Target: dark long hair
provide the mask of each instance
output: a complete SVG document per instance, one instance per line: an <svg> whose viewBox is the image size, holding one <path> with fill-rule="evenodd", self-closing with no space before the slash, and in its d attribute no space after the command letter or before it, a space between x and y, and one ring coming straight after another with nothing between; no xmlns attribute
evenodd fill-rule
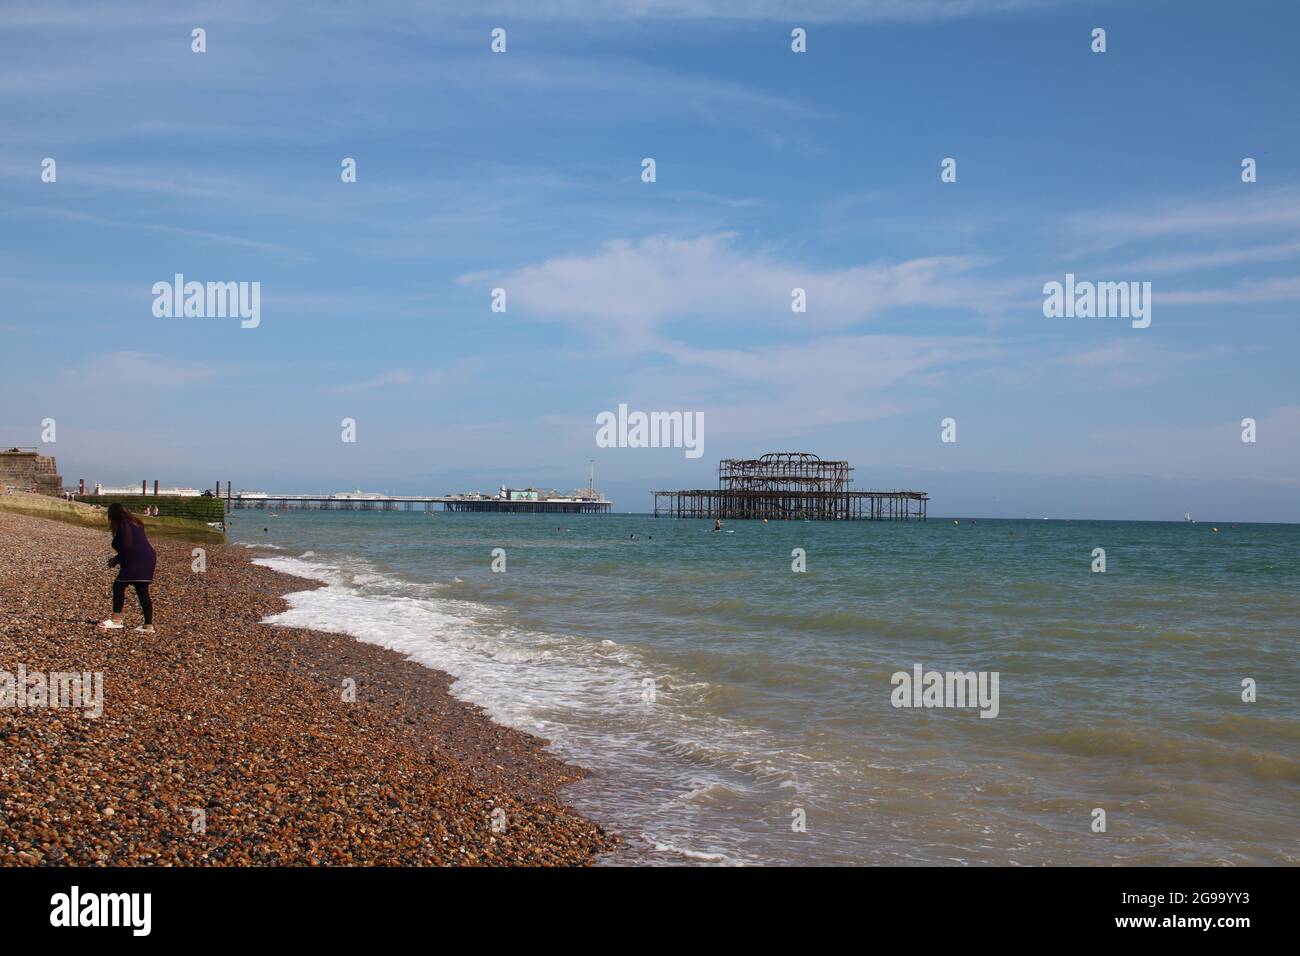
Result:
<svg viewBox="0 0 1300 956"><path fill-rule="evenodd" d="M142 527L142 522L123 505L118 502L114 502L107 508L107 516L112 532L116 534L124 522L138 527Z"/></svg>

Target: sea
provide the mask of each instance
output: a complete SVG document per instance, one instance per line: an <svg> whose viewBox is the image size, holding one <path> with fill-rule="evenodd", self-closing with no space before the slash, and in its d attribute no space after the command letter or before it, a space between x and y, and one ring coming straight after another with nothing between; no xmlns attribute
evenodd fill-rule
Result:
<svg viewBox="0 0 1300 956"><path fill-rule="evenodd" d="M345 633L455 676L452 692L503 723L546 738L555 754L592 772L562 792L568 803L623 837L606 865L1290 865L1300 859L1300 525L934 518L914 523L770 521L699 521L632 515L499 515L245 510L233 512L232 541L259 546L257 562L327 585L287 595L290 608L269 622Z"/></svg>

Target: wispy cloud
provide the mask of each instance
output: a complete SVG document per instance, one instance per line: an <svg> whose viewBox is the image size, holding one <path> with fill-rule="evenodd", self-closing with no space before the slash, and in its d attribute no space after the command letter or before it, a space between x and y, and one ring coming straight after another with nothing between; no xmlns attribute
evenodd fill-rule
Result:
<svg viewBox="0 0 1300 956"><path fill-rule="evenodd" d="M1071 228L1080 232L1104 237L1115 245L1142 238L1181 237L1219 242L1225 233L1250 231L1258 235L1269 230L1290 229L1300 225L1300 189L1288 187L1265 190L1256 185L1240 184L1235 195L1221 193L1211 197L1179 195L1148 202L1135 209L1081 211L1070 218Z"/></svg>
<svg viewBox="0 0 1300 956"><path fill-rule="evenodd" d="M437 367L424 369L404 367L382 371L356 381L339 383L329 387L329 391L340 394L355 394L396 390L420 390L457 388L468 389L481 382L492 363L485 359L444 360Z"/></svg>
<svg viewBox="0 0 1300 956"><path fill-rule="evenodd" d="M1206 251L1190 251L1139 258L1114 267L1109 271L1118 275L1122 269L1134 274L1167 273L1220 268L1229 266L1288 261L1300 257L1300 242L1282 242L1263 245L1252 245L1235 248L1217 248Z"/></svg>
<svg viewBox="0 0 1300 956"><path fill-rule="evenodd" d="M1258 350L1251 346L1216 346L1194 349L1171 348L1160 342L1145 338L1136 339L1129 337L1045 360L1038 366L1038 379L1049 377L1082 390L1113 390L1144 387L1174 378L1188 366L1208 362L1218 362L1235 355Z"/></svg>
<svg viewBox="0 0 1300 956"><path fill-rule="evenodd" d="M311 257L299 250L282 245L239 236L170 225L165 223L134 221L94 215L73 210L50 207L35 207L10 204L6 207L11 213L44 218L51 218L92 225L110 227L114 229L134 229L159 232L244 248L302 261L308 261Z"/></svg>
<svg viewBox="0 0 1300 956"><path fill-rule="evenodd" d="M360 381L333 386L331 390L339 393L350 394L374 390L396 385L405 385L414 381L416 376L405 370L395 370L382 373Z"/></svg>
<svg viewBox="0 0 1300 956"><path fill-rule="evenodd" d="M749 348L709 349L664 342L660 348L677 362L676 370L644 377L638 390L680 408L686 401L707 409L716 436L733 448L761 437L764 432L795 435L830 426L866 422L914 411L927 403L924 392L960 364L985 365L1003 355L1002 347L982 338L865 334L826 336L799 342Z"/></svg>
<svg viewBox="0 0 1300 956"><path fill-rule="evenodd" d="M461 284L505 287L510 305L537 316L578 324L589 331L644 340L663 322L695 316L714 321L771 324L828 329L852 325L895 307L934 307L990 313L1008 306L1028 290L1016 280L988 280L970 275L988 262L970 257L931 257L895 263L881 262L834 270L803 266L762 250L747 252L737 247L735 234L727 233L682 239L664 236L604 242L596 253L561 257L501 273L477 272L460 277ZM795 289L805 290L807 312L792 311Z"/></svg>
<svg viewBox="0 0 1300 956"><path fill-rule="evenodd" d="M1200 290L1159 292L1153 295L1161 304L1204 305L1241 305L1249 303L1288 302L1300 301L1300 277L1241 280L1230 287Z"/></svg>
<svg viewBox="0 0 1300 956"><path fill-rule="evenodd" d="M176 389L212 381L229 375L236 371L232 366L137 351L115 351L96 355L62 373L63 387L80 392L92 392L104 397L119 398L125 393L139 390L150 391Z"/></svg>

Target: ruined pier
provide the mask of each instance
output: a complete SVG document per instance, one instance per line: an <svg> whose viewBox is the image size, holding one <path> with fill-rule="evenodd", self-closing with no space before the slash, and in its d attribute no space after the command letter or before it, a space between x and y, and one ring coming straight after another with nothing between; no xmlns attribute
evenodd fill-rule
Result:
<svg viewBox="0 0 1300 956"><path fill-rule="evenodd" d="M925 521L929 494L919 490L852 490L851 466L845 461L825 461L813 454L801 452L768 453L757 459L723 459L719 466L719 481L717 489L695 489L654 492L654 516L659 517L717 519Z"/></svg>

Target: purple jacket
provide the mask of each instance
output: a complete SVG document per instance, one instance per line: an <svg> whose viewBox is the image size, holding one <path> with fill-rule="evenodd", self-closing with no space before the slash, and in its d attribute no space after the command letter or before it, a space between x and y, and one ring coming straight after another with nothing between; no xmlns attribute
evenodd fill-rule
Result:
<svg viewBox="0 0 1300 956"><path fill-rule="evenodd" d="M116 580L121 582L152 581L156 564L156 553L147 538L142 527L138 527L124 520L112 540L112 547L117 553L119 561L119 572Z"/></svg>

